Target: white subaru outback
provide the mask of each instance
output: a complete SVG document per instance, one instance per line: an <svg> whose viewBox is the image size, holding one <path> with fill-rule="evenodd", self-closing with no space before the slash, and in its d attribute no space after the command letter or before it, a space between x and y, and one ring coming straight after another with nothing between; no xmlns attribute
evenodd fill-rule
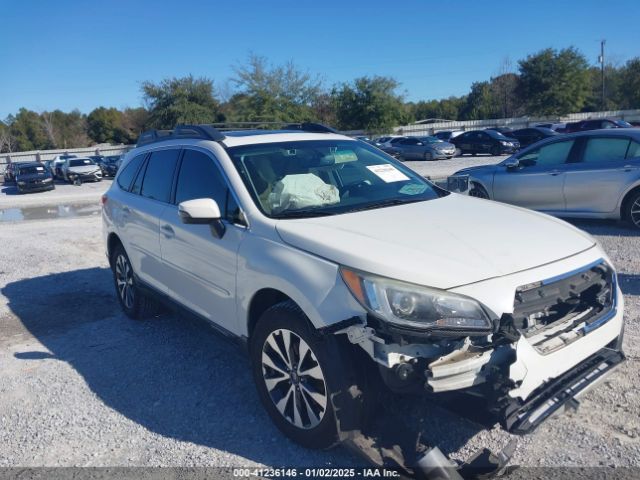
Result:
<svg viewBox="0 0 640 480"><path fill-rule="evenodd" d="M376 396L380 378L391 390L403 392L419 389L432 396L451 391L470 393L484 404L508 432L528 433L553 413L577 404L575 399L606 376L622 361L623 300L611 261L592 237L560 220L528 210L444 191L372 146L316 124L294 124L281 130L221 131L207 125L181 126L171 131L147 131L126 158L110 189L103 197L104 238L120 304L128 317L143 318L160 299L206 321L247 345L259 396L274 423L288 436L306 447L323 448L335 444L351 431L363 428L367 402Z"/></svg>

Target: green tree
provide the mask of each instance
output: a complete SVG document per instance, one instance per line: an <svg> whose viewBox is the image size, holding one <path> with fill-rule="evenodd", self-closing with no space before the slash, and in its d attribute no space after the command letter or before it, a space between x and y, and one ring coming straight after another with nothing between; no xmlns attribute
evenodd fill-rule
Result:
<svg viewBox="0 0 640 480"><path fill-rule="evenodd" d="M98 107L91 112L87 117L87 132L90 139L97 143L128 143L130 139L128 133L125 128L123 114L120 110L113 108Z"/></svg>
<svg viewBox="0 0 640 480"><path fill-rule="evenodd" d="M373 133L389 131L395 126L401 124L407 118L402 98L396 91L400 85L395 79L388 77L375 76L357 78L351 83L345 83L335 87L331 93L334 98L336 115L339 128L346 130L357 130L361 129Z"/></svg>
<svg viewBox="0 0 640 480"><path fill-rule="evenodd" d="M135 141L139 136L146 129L149 122L149 112L143 107L139 107L135 108L124 108L122 119L123 124L122 125L126 132L130 142Z"/></svg>
<svg viewBox="0 0 640 480"><path fill-rule="evenodd" d="M619 88L620 96L620 107L624 109L636 109L640 108L640 57L636 57L636 58L629 60L621 70L620 73L620 84Z"/></svg>
<svg viewBox="0 0 640 480"><path fill-rule="evenodd" d="M23 108L21 108L16 116L9 116L8 122L10 133L14 139L16 151L26 151L31 150L53 148L54 146L48 137L43 126L40 115L36 112Z"/></svg>
<svg viewBox="0 0 640 480"><path fill-rule="evenodd" d="M149 112L149 117L148 121L149 127L160 129L170 129L179 124L212 123L219 120L219 104L213 93L213 81L206 78L194 78L190 75L186 77L166 79L157 84L147 81L142 84L143 98Z"/></svg>
<svg viewBox="0 0 640 480"><path fill-rule="evenodd" d="M499 117L499 104L489 82L486 81L482 82L474 82L471 87L471 91L467 96L460 112L460 116L462 120L490 119Z"/></svg>
<svg viewBox="0 0 640 480"><path fill-rule="evenodd" d="M588 64L584 55L574 48L570 47L559 51L549 48L527 57L519 62L520 77L518 87L518 93L525 103L527 111L530 115L561 115L582 110L586 103L591 92L591 87Z"/></svg>
<svg viewBox="0 0 640 480"><path fill-rule="evenodd" d="M292 62L275 66L269 64L265 58L251 54L246 65L234 67L235 76L232 80L238 90L229 103L231 107L229 113L232 119L238 121L273 121L294 122L310 120L314 120L318 112L314 110L322 90L321 80L299 70Z"/></svg>

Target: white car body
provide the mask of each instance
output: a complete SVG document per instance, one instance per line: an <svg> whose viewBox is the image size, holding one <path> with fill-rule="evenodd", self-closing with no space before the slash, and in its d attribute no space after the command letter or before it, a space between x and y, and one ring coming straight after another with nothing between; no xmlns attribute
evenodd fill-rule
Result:
<svg viewBox="0 0 640 480"><path fill-rule="evenodd" d="M120 240L140 281L205 318L227 333L244 339L251 335L251 311L254 299L267 290L280 292L298 305L316 329L347 335L351 343L367 352L376 363L390 370L411 359L426 360L426 380L433 392L464 389L487 382L487 367L499 363L503 354L516 355L508 369L511 385L508 395L525 403L533 392L617 340L623 329L623 297L614 280L614 307L608 321L586 335L550 353L540 354L523 335L515 342L474 353L466 340L456 349L436 355L438 340L426 339L407 344L385 340L368 322L371 314L359 303L341 277L341 267L413 284L465 295L482 304L494 320L514 313L514 297L519 287L575 272L601 261L611 265L606 255L589 235L558 219L520 208L453 194L435 200L325 217L277 220L265 216L255 204L225 148L248 144L320 140L354 140L335 134L298 132L226 137L223 145L216 141L183 139L167 140L138 148L126 154L119 176L133 157L145 152L177 147L191 148L206 152L220 166L247 222L244 226L225 221L226 233L221 239L213 238L206 227L181 224L177 205L164 204L119 189L116 179L107 193L103 211L104 239L108 254ZM173 232L170 237L162 232L165 226Z"/></svg>
<svg viewBox="0 0 640 480"><path fill-rule="evenodd" d="M100 167L87 157L77 157L73 158L69 158L65 159L61 167L63 178L67 181L74 181L77 177L83 180L100 181L102 178L102 173ZM87 164L76 166L71 166L72 161L82 161Z"/></svg>

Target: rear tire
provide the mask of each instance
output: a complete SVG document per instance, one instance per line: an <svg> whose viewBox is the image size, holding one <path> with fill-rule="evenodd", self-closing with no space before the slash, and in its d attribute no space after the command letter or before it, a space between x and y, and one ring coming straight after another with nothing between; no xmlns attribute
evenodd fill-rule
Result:
<svg viewBox="0 0 640 480"><path fill-rule="evenodd" d="M359 386L364 377L357 366L363 364L352 360L350 348L359 348L333 335L321 336L294 302L284 301L271 307L262 314L251 336L249 344L253 376L261 402L278 429L290 439L307 448L318 449L330 448L340 442L340 433L362 428L366 418L364 405L367 389ZM352 395L351 391L359 391L358 395Z"/></svg>
<svg viewBox="0 0 640 480"><path fill-rule="evenodd" d="M629 198L625 199L624 204L622 210L622 215L623 219L636 229L640 229L640 190L631 194Z"/></svg>
<svg viewBox="0 0 640 480"><path fill-rule="evenodd" d="M117 245L114 249L111 258L111 264L117 297L122 309L127 316L132 319L139 320L153 316L157 311L157 303L142 293L138 285L129 259L122 245Z"/></svg>

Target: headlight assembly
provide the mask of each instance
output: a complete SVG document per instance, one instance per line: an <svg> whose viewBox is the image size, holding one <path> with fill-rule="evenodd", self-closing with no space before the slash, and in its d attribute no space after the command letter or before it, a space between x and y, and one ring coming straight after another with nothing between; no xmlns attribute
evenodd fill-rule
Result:
<svg viewBox="0 0 640 480"><path fill-rule="evenodd" d="M492 331L492 322L482 306L474 299L446 291L403 282L356 271L341 267L341 275L352 294L371 314L391 324L413 330L445 334L486 335Z"/></svg>

